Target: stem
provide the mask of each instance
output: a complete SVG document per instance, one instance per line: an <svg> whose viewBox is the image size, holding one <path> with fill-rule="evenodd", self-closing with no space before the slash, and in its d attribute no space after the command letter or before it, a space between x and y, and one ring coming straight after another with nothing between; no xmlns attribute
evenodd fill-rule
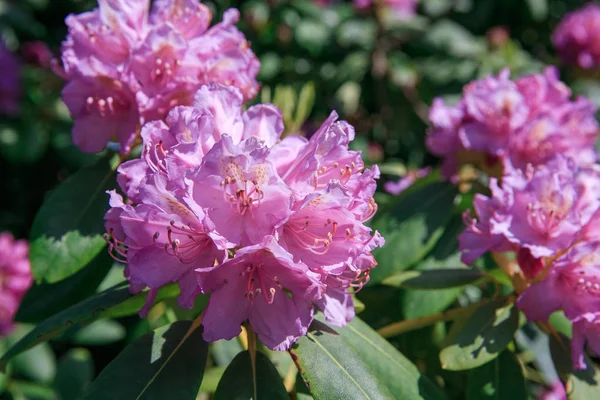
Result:
<svg viewBox="0 0 600 400"><path fill-rule="evenodd" d="M393 323L382 328L377 331L382 337L387 338L391 337L410 331L419 329L441 321L451 321L468 315L491 300L485 300L462 308L448 310L422 317Z"/></svg>
<svg viewBox="0 0 600 400"><path fill-rule="evenodd" d="M507 256L502 253L498 252L490 252L493 259L497 264L510 278L513 282L513 286L518 294L525 290L528 286L527 280L524 275L522 271L518 265L516 260L509 259Z"/></svg>
<svg viewBox="0 0 600 400"><path fill-rule="evenodd" d="M284 385L288 393L290 393L294 390L296 381L297 373L297 369L294 363L292 362L286 375L284 379Z"/></svg>
<svg viewBox="0 0 600 400"><path fill-rule="evenodd" d="M238 337L237 337L239 342L241 346L244 350L248 350L248 333L245 326L242 326L242 331Z"/></svg>
<svg viewBox="0 0 600 400"><path fill-rule="evenodd" d="M257 400L257 389L256 366L256 336L249 323L246 326L247 331L248 349L250 356L252 368L253 383L254 395L254 400Z"/></svg>

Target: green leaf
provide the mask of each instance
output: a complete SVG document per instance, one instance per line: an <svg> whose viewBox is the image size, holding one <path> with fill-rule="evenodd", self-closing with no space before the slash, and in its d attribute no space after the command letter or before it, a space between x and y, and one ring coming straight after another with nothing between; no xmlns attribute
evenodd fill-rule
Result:
<svg viewBox="0 0 600 400"><path fill-rule="evenodd" d="M73 343L83 346L99 346L113 343L124 339L126 335L126 330L121 324L116 321L107 319L95 321L80 329L73 335L72 340Z"/></svg>
<svg viewBox="0 0 600 400"><path fill-rule="evenodd" d="M34 284L26 294L22 302L15 318L18 322L37 323L62 311L70 306L79 302L93 295L100 284L110 269L113 261L106 251L99 254L85 267L71 276L59 282L52 284L48 283Z"/></svg>
<svg viewBox="0 0 600 400"><path fill-rule="evenodd" d="M547 18L548 14L548 0L526 0L526 2L533 18L536 21L543 21Z"/></svg>
<svg viewBox="0 0 600 400"><path fill-rule="evenodd" d="M261 352L256 352L256 389L254 386L252 367L250 355L249 351L243 351L237 355L230 365L227 367L214 395L214 400L238 400L261 399L279 399L288 400L289 396L285 388L277 370L266 355Z"/></svg>
<svg viewBox="0 0 600 400"><path fill-rule="evenodd" d="M572 325L571 321L567 318L562 310L561 311L557 311L551 314L549 318L549 322L556 330L564 335L568 338L572 338Z"/></svg>
<svg viewBox="0 0 600 400"><path fill-rule="evenodd" d="M16 356L12 362L14 369L18 374L38 383L49 383L54 379L56 372L56 359L54 353L51 348L47 343L41 343L36 346Z"/></svg>
<svg viewBox="0 0 600 400"><path fill-rule="evenodd" d="M470 371L468 376L467 391L467 400L527 400L528 396L522 369L514 354L507 350L505 350L495 359L481 366Z"/></svg>
<svg viewBox="0 0 600 400"><path fill-rule="evenodd" d="M140 338L130 345L122 352L107 366L103 370L80 399L84 400L105 399L162 399L195 400L201 384L208 355L208 344L202 338L202 330L199 323L188 321L180 321L158 329Z"/></svg>
<svg viewBox="0 0 600 400"><path fill-rule="evenodd" d="M204 375L200 389L200 392L214 393L215 392L222 377L226 369L225 367L214 367L205 371Z"/></svg>
<svg viewBox="0 0 600 400"><path fill-rule="evenodd" d="M463 370L478 367L497 357L506 347L513 337L519 325L519 311L513 304L505 305L506 299L497 299L483 305L477 309L464 320L456 322L448 336L448 343L440 353L440 360L443 368L450 370Z"/></svg>
<svg viewBox="0 0 600 400"><path fill-rule="evenodd" d="M4 124L0 125L0 154L6 159L12 163L34 163L39 161L46 151L48 147L49 136L47 126L39 122L28 120L23 115L22 119L17 121L13 124Z"/></svg>
<svg viewBox="0 0 600 400"><path fill-rule="evenodd" d="M393 275L383 280L381 283L388 286L399 287L407 289L436 290L441 289L452 288L469 284L475 282L484 276L482 272L476 269L456 268L449 268L445 269L416 270L408 271Z"/></svg>
<svg viewBox="0 0 600 400"><path fill-rule="evenodd" d="M132 315L139 312L146 302L147 292L143 291L134 295L130 296L124 301L118 304L112 306L104 310L99 316L99 318L119 318ZM167 299L179 296L180 290L176 282L164 286L159 289L155 302L155 304Z"/></svg>
<svg viewBox="0 0 600 400"><path fill-rule="evenodd" d="M424 258L427 253L432 249L442 234L445 226L451 217L453 208L453 201L457 193L455 186L447 182L433 182L401 195L395 203L377 216L372 225L377 230L386 238L386 244L383 248L377 249L373 252L379 264L371 273L371 282L378 282L395 273L405 270Z"/></svg>
<svg viewBox="0 0 600 400"><path fill-rule="evenodd" d="M299 46L307 50L311 55L316 56L322 53L331 41L331 29L326 25L318 20L304 19L297 25L294 31L294 37Z"/></svg>
<svg viewBox="0 0 600 400"><path fill-rule="evenodd" d="M234 339L235 340L220 340L212 343L211 348L211 355L214 359L217 366L226 366L230 364L233 360L243 349L239 341Z"/></svg>
<svg viewBox="0 0 600 400"><path fill-rule="evenodd" d="M16 381L11 383L9 390L12 400L59 400L54 390L46 385L22 381Z"/></svg>
<svg viewBox="0 0 600 400"><path fill-rule="evenodd" d="M356 318L345 328L338 328L334 331L322 322L320 315L307 336L300 338L290 351L292 357L301 375L315 398L336 399L441 399L446 398L436 386L419 372L417 368L388 342L380 336L360 319Z"/></svg>
<svg viewBox="0 0 600 400"><path fill-rule="evenodd" d="M59 361L54 385L62 400L77 400L88 385L92 382L94 375L94 365L91 354L87 349L81 348L76 348L68 351Z"/></svg>
<svg viewBox="0 0 600 400"><path fill-rule="evenodd" d="M56 336L75 323L81 323L90 322L98 318L103 311L121 303L128 299L132 296L127 288L115 288L101 293L69 308L42 322L7 351L0 359L0 370L3 370L8 360L17 355L41 342L46 341Z"/></svg>
<svg viewBox="0 0 600 400"><path fill-rule="evenodd" d="M103 217L109 207L106 191L115 187L115 172L111 166L108 157L104 157L92 166L84 168L69 178L51 193L38 212L33 223L31 234L30 260L34 277L38 281L54 283L66 278L85 267L105 248L106 244L102 236L104 231Z"/></svg>
<svg viewBox="0 0 600 400"><path fill-rule="evenodd" d="M464 27L448 19L444 19L439 21L430 27L423 36L424 41L438 51L444 52L448 55L460 58L467 58L471 57L475 58L485 52L486 48L485 41L476 37Z"/></svg>

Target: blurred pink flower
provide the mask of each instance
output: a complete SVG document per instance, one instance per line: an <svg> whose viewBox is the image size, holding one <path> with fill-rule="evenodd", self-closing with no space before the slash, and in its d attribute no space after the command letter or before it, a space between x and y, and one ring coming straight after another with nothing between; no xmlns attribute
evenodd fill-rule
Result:
<svg viewBox="0 0 600 400"><path fill-rule="evenodd" d="M24 58L27 62L42 68L46 68L50 67L53 56L51 51L46 43L38 41L24 43L21 48L21 52Z"/></svg>
<svg viewBox="0 0 600 400"><path fill-rule="evenodd" d="M600 242L593 243L582 243L575 246L566 254L558 259L552 266L543 281L533 284L522 293L518 300L518 304L525 314L528 320L534 320L547 321L551 313L558 310L563 310L566 316L573 324L573 337L571 343L574 368L583 370L586 366L584 356L584 347L586 343L593 352L600 355Z"/></svg>
<svg viewBox="0 0 600 400"><path fill-rule="evenodd" d="M194 94L203 84L214 82L238 87L245 102L254 97L259 87L255 79L260 66L258 60L249 47L244 36L234 25L240 17L236 9L226 10L222 22L210 27L211 11L196 0L177 1L163 0L154 2L151 13L148 0L134 2L99 0L99 8L79 15L71 15L65 19L70 31L62 47L62 67L55 65L55 69L67 82L62 96L74 119L73 142L85 152L101 151L109 140L118 140L123 154L129 152L140 127L150 120L162 120L174 106L192 104Z"/></svg>
<svg viewBox="0 0 600 400"><path fill-rule="evenodd" d="M544 390L540 396L538 400L567 400L567 396L564 385L561 381L557 379L550 388Z"/></svg>
<svg viewBox="0 0 600 400"><path fill-rule="evenodd" d="M23 240L15 240L10 233L4 232L0 234L0 335L6 335L13 329L13 319L25 294L32 284L33 280L28 256L29 250L29 246L27 242Z"/></svg>
<svg viewBox="0 0 600 400"><path fill-rule="evenodd" d="M322 309L327 320L334 324L344 325L355 316L351 295L368 281L370 269L377 265L370 251L384 244L383 238L364 224L377 210L373 197L379 172L377 166L365 171L360 154L347 148L354 135L353 128L334 113L309 140L296 136L279 139L284 127L280 111L271 104L254 105L243 112L241 94L235 88L212 84L201 87L195 97L194 107L177 107L170 112L165 121L147 123L142 130L144 145L141 159L129 161L119 167L118 183L129 198L127 202L114 192L111 196L111 209L106 215L107 240L115 257L127 262L126 274L135 292L150 286L147 307L152 304L157 289L169 282L178 282L181 288L180 305L190 307L197 293L213 293L204 319L206 340L228 339L238 334L242 321L249 320L263 342L270 348L285 349L307 330L315 307Z"/></svg>
<svg viewBox="0 0 600 400"><path fill-rule="evenodd" d="M505 159L514 167L523 169L529 164L537 165L545 163L560 154L572 157L581 165L593 164L596 159L594 144L600 131L594 116L596 108L590 101L582 97L570 101L571 92L557 77L556 69L549 67L544 73L526 76L513 81L509 79L509 72L506 68L496 77L491 76L468 84L463 91L463 97L455 107L448 106L440 99L435 99L431 108L429 117L432 124L427 141L427 146L431 152L443 158L442 173L448 178L452 178L456 173L462 159L472 159L474 154L480 154L487 162Z"/></svg>
<svg viewBox="0 0 600 400"><path fill-rule="evenodd" d="M594 2L591 2L579 9L568 14L564 17L556 28L552 35L552 42L559 56L565 64L577 66L586 69L600 67L600 5Z"/></svg>
<svg viewBox="0 0 600 400"><path fill-rule="evenodd" d="M2 72L0 75L0 114L15 116L19 111L19 103L21 94L20 73L20 63L17 57L5 47L4 43L0 39L0 68Z"/></svg>
<svg viewBox="0 0 600 400"><path fill-rule="evenodd" d="M570 248L577 240L600 206L600 170L594 167L578 167L573 160L560 156L546 165L528 166L525 171L504 167L509 171L502 177L502 188L496 178L491 178L490 183L491 197L486 197L480 194L475 195L474 205L478 219L472 219L468 212L465 216L467 228L459 237L460 248L463 252L462 258L465 263L470 264L477 258L487 251L516 251L520 249L519 260L523 262L524 271L531 271L531 275L535 275L536 259L554 256Z"/></svg>
<svg viewBox="0 0 600 400"><path fill-rule="evenodd" d="M405 176L401 178L396 182L389 181L385 183L384 187L387 192L393 195L399 195L414 183L418 179L420 179L430 174L431 172L431 167L427 167L417 170L408 171Z"/></svg>

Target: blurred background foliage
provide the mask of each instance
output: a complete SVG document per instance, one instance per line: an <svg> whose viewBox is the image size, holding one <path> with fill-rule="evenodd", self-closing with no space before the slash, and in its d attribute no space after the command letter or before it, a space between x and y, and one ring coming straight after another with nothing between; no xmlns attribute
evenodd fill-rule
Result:
<svg viewBox="0 0 600 400"><path fill-rule="evenodd" d="M435 96L456 100L465 83L509 67L514 76L541 71L546 64L556 64L549 37L558 20L568 11L583 5L585 1L567 0L421 0L417 16L407 21L397 21L374 9L355 11L351 1L333 1L325 7L306 0L269 0L203 2L213 9L215 23L229 6L241 9L241 27L262 64L258 80L264 85L255 102L273 102L283 110L287 134L311 134L333 109L357 128L353 147L362 151L367 164L378 163L383 173L382 182L397 179L409 170L437 164L437 160L425 151L428 107ZM50 58L59 54L61 40L66 37L65 16L95 8L95 0L0 0L0 33L7 47L19 55L22 63L21 78L23 89L19 115L0 118L0 168L2 172L0 206L0 231L12 231L16 237L28 237L33 218L49 191L76 171L102 155L83 154L70 144L71 119L59 96L63 83L50 69ZM136 315L79 326L75 324L50 344L42 344L19 357L11 366L11 394L15 399L46 398L75 399L99 371L136 337L176 319L167 301L162 309L155 308L147 320L140 320ZM455 237L463 228L460 213L471 204L467 194L459 195L442 184L410 188L435 194L446 193L448 207L440 209L437 203L421 205L435 210L435 233L422 233L434 237L413 256L407 247L403 260L386 253L377 254L380 264L370 285L358 295L367 308L359 316L374 328L444 310L454 302L465 306L487 294L477 286L447 289L433 295L378 283L391 273L410 268L419 270L460 264ZM44 293L55 293L56 285L35 285L16 319L24 324L8 341L0 342L0 353L36 323L95 292L123 281L122 268L100 258L101 271L92 264L63 282L63 298L45 297ZM443 387L450 399L464 399L468 384L466 374L442 370L437 355L449 328L443 322L390 340L422 371ZM211 350L213 368L208 370L202 388L213 392L224 369L242 347L235 342L219 342ZM600 82L580 71L561 70L561 77L578 93L585 94L600 106ZM405 216L394 214L388 230L399 224L420 224ZM289 369L289 356L275 363L284 378ZM380 208L391 202L390 196L379 193ZM406 209L414 206L405 195ZM48 46L50 55L38 41Z"/></svg>

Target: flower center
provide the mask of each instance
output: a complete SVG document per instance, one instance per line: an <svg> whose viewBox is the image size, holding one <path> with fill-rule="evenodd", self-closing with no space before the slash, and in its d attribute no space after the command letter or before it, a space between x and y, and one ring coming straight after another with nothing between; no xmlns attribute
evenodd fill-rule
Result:
<svg viewBox="0 0 600 400"><path fill-rule="evenodd" d="M250 180L242 178L243 179L237 179L231 176L226 176L224 180L219 184L223 189L223 195L226 202L241 215L244 215L248 212L252 212L253 207L260 206L261 201L264 197L264 193L261 189L260 185L257 179Z"/></svg>
<svg viewBox="0 0 600 400"><path fill-rule="evenodd" d="M144 154L143 156L148 165L153 171L166 175L167 173L167 169L165 161L168 151L164 149L162 140L155 144L146 144L144 148Z"/></svg>
<svg viewBox="0 0 600 400"><path fill-rule="evenodd" d="M191 263L210 245L211 241L210 237L203 231L193 228L190 224L177 226L174 221L170 221L170 227L167 228L167 243L164 244L165 253L178 258L183 263L187 264ZM160 246L164 246L156 243L160 236L160 232L157 231L153 237L154 243Z"/></svg>
<svg viewBox="0 0 600 400"><path fill-rule="evenodd" d="M180 64L179 60L170 58L166 59L166 60L160 57L156 57L154 61L154 67L150 73L150 80L156 84L160 84L164 83L169 80L173 75L176 69Z"/></svg>
<svg viewBox="0 0 600 400"><path fill-rule="evenodd" d="M527 205L527 216L529 224L538 230L549 235L554 228L567 216L574 202L570 193L562 193L556 189L542 194L539 201L533 203L529 202Z"/></svg>
<svg viewBox="0 0 600 400"><path fill-rule="evenodd" d="M265 300L268 304L272 304L276 292L276 288L283 290L283 288L277 276L272 277L269 275L261 268L262 264L258 265L248 264L240 274L240 276L247 276L247 286L245 296L252 304L256 297L262 295Z"/></svg>
<svg viewBox="0 0 600 400"><path fill-rule="evenodd" d="M290 223L285 225L286 230L290 236L294 237L298 246L317 255L322 255L328 252L330 247L334 241L340 241L349 240L354 237L348 227L345 231L345 238L338 237L334 238L338 230L338 223L328 218L323 225L324 230L312 223L309 215L303 218L294 218Z"/></svg>

